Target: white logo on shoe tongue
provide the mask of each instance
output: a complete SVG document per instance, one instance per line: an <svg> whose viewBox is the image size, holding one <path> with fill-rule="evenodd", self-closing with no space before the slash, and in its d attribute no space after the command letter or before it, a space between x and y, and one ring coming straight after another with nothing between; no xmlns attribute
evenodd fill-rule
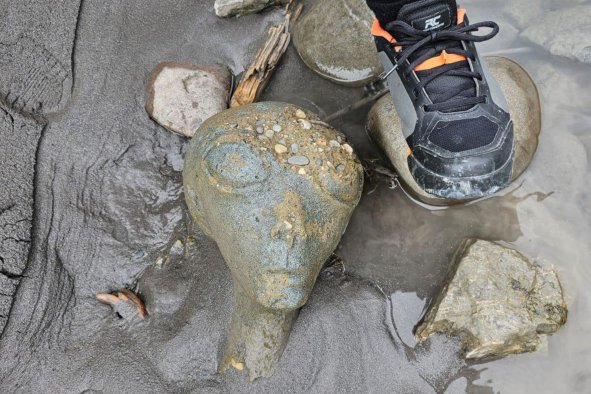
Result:
<svg viewBox="0 0 591 394"><path fill-rule="evenodd" d="M424 30L431 30L439 28L444 26L444 23L439 20L442 18L442 14L432 18L425 21Z"/></svg>

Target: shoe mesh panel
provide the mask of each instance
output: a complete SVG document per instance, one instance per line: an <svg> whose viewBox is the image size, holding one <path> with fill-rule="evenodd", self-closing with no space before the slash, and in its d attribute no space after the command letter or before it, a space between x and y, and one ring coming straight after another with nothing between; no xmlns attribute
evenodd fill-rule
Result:
<svg viewBox="0 0 591 394"><path fill-rule="evenodd" d="M433 103L437 103L444 102L452 98L459 100L476 96L476 86L473 79L469 78L443 74L430 82L425 87L425 89L430 98ZM417 72L419 79L426 77L433 73L436 69L428 70ZM441 111L446 113L467 110L473 107L472 105L455 108L449 111ZM460 70L470 71L469 63L464 61L465 65Z"/></svg>
<svg viewBox="0 0 591 394"><path fill-rule="evenodd" d="M458 121L446 122L441 122L429 136L429 140L436 145L442 148L455 153L461 152L478 148L488 145L494 141L499 126L483 116L477 118Z"/></svg>

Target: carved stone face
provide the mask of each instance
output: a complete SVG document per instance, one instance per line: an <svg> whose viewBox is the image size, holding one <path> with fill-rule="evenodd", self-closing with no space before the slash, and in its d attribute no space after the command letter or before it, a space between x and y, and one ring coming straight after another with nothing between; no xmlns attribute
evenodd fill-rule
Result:
<svg viewBox="0 0 591 394"><path fill-rule="evenodd" d="M189 146L185 159L184 182L186 197L192 216L205 232L216 241L231 271L235 281L253 301L269 309L294 310L305 304L322 265L335 249L360 198L363 177L361 165L341 134L317 121L314 116L290 105L277 103L260 103L227 110L211 118L202 126Z"/></svg>

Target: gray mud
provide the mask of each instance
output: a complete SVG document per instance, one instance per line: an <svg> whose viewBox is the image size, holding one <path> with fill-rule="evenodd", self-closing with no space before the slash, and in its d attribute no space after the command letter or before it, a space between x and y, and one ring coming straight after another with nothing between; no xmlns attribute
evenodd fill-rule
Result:
<svg viewBox="0 0 591 394"><path fill-rule="evenodd" d="M308 304L302 310L275 376L249 383L246 372L215 373L229 329L232 300L232 282L218 249L188 219L181 186L182 157L187 141L152 123L144 109L149 72L164 60L227 64L237 74L243 71L265 36L266 27L282 17L276 10L237 19L218 19L213 12L213 1L130 0L123 2L76 1L2 1L0 11L3 26L0 38L1 146L0 241L0 324L6 324L0 340L0 392L129 392L311 392L484 393L503 392L586 393L591 385L591 346L587 338L591 329L590 252L591 216L590 121L589 66L551 55L519 38L519 30L502 11L503 2L468 3L472 20L492 19L502 23L501 36L483 46L485 52L509 55L530 71L540 88L545 112L539 151L528 171L505 194L463 207L432 211L411 201L400 188L391 191L382 181L369 182L337 253L344 259L345 275L333 266L321 275ZM505 242L527 254L543 265L554 265L562 277L570 311L569 324L548 340L547 351L467 366L457 355L457 343L437 335L419 346L411 334L425 304L436 294L454 249L467 236ZM293 48L289 49L262 99L292 102L325 116L361 98L364 92L331 84L305 68ZM120 319L94 297L96 293L116 290L122 287L134 288L144 299L150 316L147 320ZM362 159L370 161L379 157L362 129L369 106L333 123L346 133ZM170 249L179 238L186 244L184 252Z"/></svg>

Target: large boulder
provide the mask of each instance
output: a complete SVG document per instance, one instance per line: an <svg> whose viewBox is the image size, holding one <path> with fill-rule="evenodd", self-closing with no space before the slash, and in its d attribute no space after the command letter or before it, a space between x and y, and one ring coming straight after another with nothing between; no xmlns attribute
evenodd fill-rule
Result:
<svg viewBox="0 0 591 394"><path fill-rule="evenodd" d="M537 149L539 134L541 130L541 107L537 87L527 72L519 65L508 58L493 56L484 58L491 73L497 80L507 99L514 125L516 151L513 175L513 179L519 177L529 165ZM390 95L386 95L376 102L369 113L367 127L369 135L385 154L396 170L405 189L421 201L433 205L450 205L456 201L443 199L429 194L420 188L410 173L407 162L407 143L402 134L401 124Z"/></svg>
<svg viewBox="0 0 591 394"><path fill-rule="evenodd" d="M563 297L561 286L556 272L542 268L517 251L486 241L467 240L460 248L457 254L456 271L440 295L430 306L422 324L417 328L416 337L420 342L437 332L460 337L465 357L469 359L478 359L490 357L500 357L512 354L537 350L541 342L541 335L554 333L566 322L567 310Z"/></svg>
<svg viewBox="0 0 591 394"><path fill-rule="evenodd" d="M146 109L152 119L172 132L191 138L204 121L227 108L231 79L231 75L228 69L224 67L173 62L163 62L154 69L151 75L148 86L148 99L146 105Z"/></svg>
<svg viewBox="0 0 591 394"><path fill-rule="evenodd" d="M310 69L323 77L340 84L351 86L361 86L375 79L383 70L376 51L373 38L370 32L371 24L374 17L364 0L324 0L316 2L297 23L294 30L294 44L301 58Z"/></svg>

